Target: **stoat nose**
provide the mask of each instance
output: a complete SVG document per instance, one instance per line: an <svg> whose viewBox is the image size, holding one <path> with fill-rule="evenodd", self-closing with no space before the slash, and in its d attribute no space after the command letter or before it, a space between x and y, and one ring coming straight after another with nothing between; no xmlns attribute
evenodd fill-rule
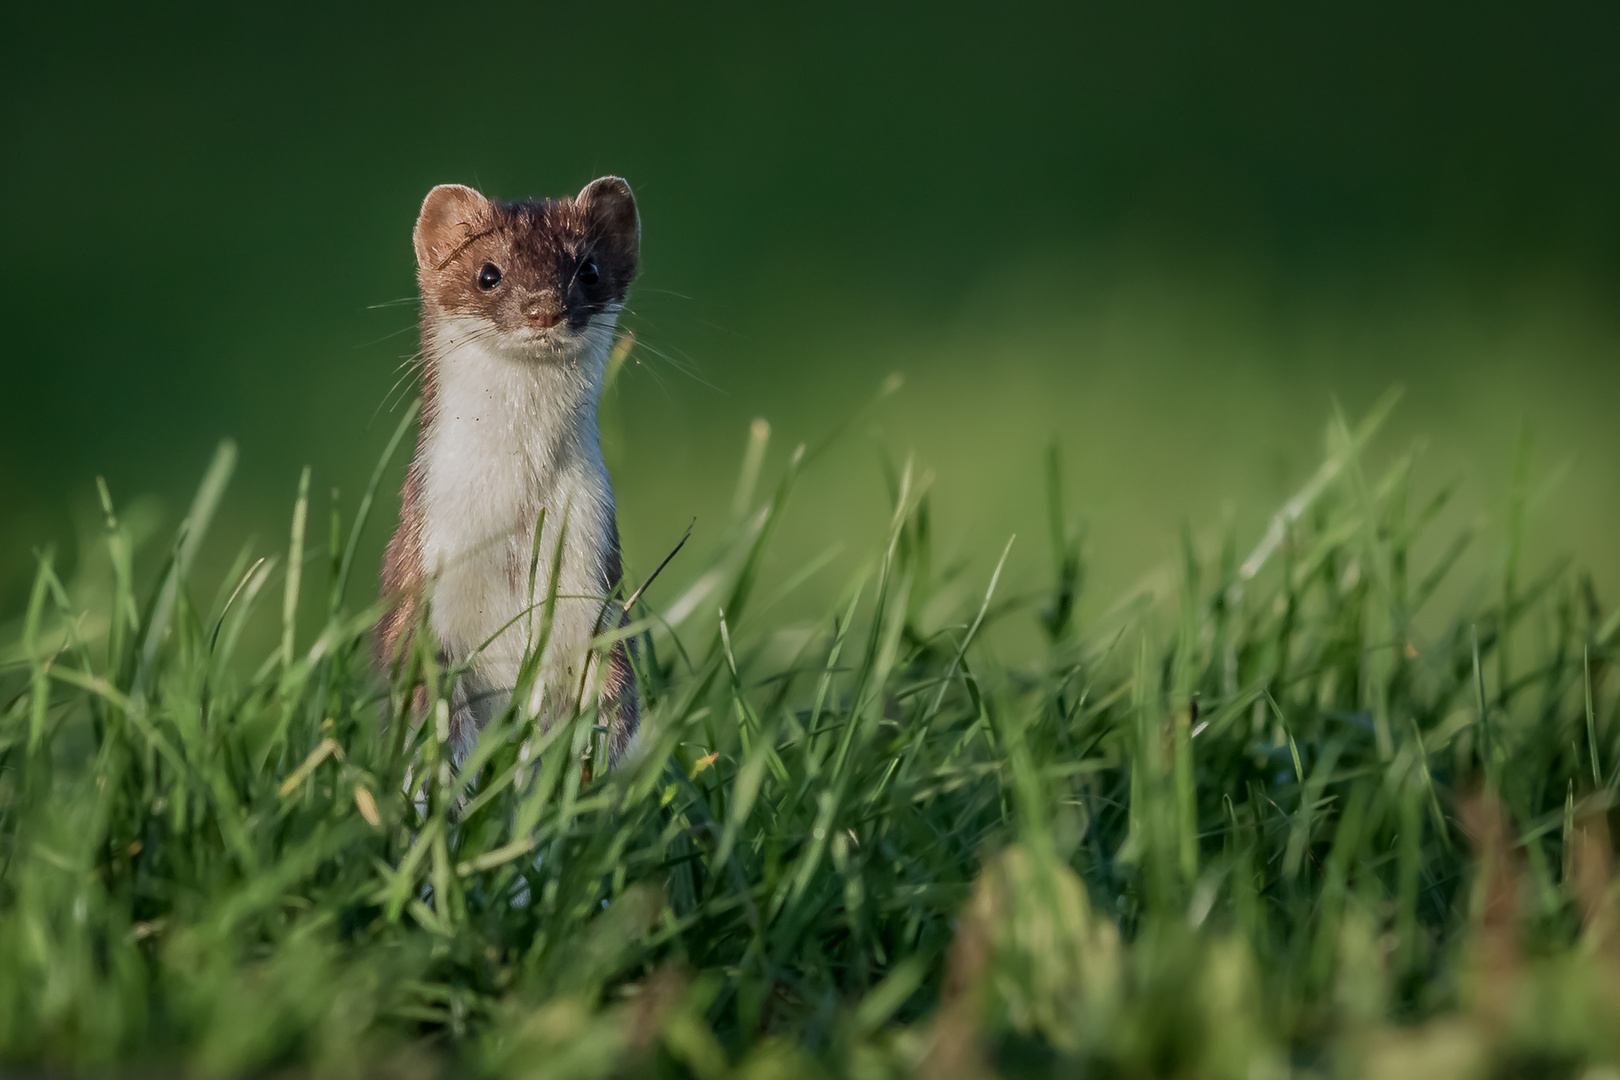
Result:
<svg viewBox="0 0 1620 1080"><path fill-rule="evenodd" d="M542 329L554 327L561 321L561 312L555 300L543 295L534 298L525 306L524 313L531 326Z"/></svg>

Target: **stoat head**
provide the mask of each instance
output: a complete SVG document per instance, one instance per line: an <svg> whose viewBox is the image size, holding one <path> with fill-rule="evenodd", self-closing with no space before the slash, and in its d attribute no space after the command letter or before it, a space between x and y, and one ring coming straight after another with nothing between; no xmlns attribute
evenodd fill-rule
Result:
<svg viewBox="0 0 1620 1080"><path fill-rule="evenodd" d="M589 183L576 197L508 203L488 199L470 187L451 184L434 187L426 197L414 231L418 281L427 320L453 321L463 332L510 351L539 358L575 354L594 338L606 342L637 268L640 226L633 195L623 179L605 176Z"/></svg>

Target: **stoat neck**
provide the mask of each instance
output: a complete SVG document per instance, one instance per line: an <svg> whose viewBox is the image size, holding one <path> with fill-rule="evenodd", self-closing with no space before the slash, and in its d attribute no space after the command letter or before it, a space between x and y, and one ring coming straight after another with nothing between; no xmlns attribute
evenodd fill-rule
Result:
<svg viewBox="0 0 1620 1080"><path fill-rule="evenodd" d="M447 317L429 322L425 336L431 397L429 422L436 434L477 444L509 439L508 451L528 459L528 466L557 465L570 458L600 459L597 409L611 328L590 328L575 348L536 351L532 345L513 346L487 326L470 319Z"/></svg>

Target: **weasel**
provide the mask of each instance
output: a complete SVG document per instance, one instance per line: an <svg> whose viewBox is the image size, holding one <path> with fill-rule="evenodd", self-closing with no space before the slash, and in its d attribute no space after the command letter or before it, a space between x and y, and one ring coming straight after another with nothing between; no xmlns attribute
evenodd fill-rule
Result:
<svg viewBox="0 0 1620 1080"><path fill-rule="evenodd" d="M465 757L482 727L507 706L525 654L538 644L549 582L557 575L555 612L528 710L543 726L569 715L597 687L611 763L624 755L639 726L639 706L627 642L619 641L601 658L589 646L595 635L624 624L626 616L610 599L622 576L614 498L600 448L596 410L619 311L638 266L640 222L632 191L622 178L602 177L571 198L506 203L490 200L468 186L440 185L428 192L413 233L421 307L422 420L403 490L400 526L387 547L381 592L393 606L378 627L379 660L386 672L423 624L440 659L469 667L452 692L451 739L455 759ZM534 533L544 511L538 547Z"/></svg>

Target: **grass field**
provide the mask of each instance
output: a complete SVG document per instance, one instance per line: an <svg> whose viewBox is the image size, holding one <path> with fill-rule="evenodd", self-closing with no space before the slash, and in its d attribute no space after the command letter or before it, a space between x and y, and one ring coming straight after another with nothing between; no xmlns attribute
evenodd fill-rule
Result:
<svg viewBox="0 0 1620 1080"><path fill-rule="evenodd" d="M105 534L66 577L42 554L27 605L0 626L0 1061L50 1072L194 1076L746 1076L1477 1077L1620 1076L1620 894L1611 886L1609 811L1620 783L1620 610L1575 569L1534 570L1517 555L1536 477L1520 468L1493 577L1452 583L1466 536L1434 535L1449 490L1428 498L1409 457L1373 474L1362 456L1387 409L1330 424L1328 458L1261 535L1183 545L1177 602L1091 596L1058 454L1048 458L1049 534L1015 541L1051 551L1047 584L1018 596L998 587L999 562L966 568L935 558L928 485L904 464L891 470L892 518L856 577L819 597L812 622L783 617L809 586L759 573L794 486L823 448L793 453L782 475L761 476L767 430L759 426L741 469L730 528L710 556L681 555L633 613L646 706L641 753L613 773L594 761L594 715L542 732L513 714L491 728L461 772L442 763L443 722L406 723L414 685L438 701L451 673L416 655L385 688L369 667L370 584L350 572L384 524L312 513L307 473L286 548L243 552L217 581L193 573L235 456L220 448L178 533L164 541L105 495ZM426 784L424 807L407 796L407 772Z"/></svg>

